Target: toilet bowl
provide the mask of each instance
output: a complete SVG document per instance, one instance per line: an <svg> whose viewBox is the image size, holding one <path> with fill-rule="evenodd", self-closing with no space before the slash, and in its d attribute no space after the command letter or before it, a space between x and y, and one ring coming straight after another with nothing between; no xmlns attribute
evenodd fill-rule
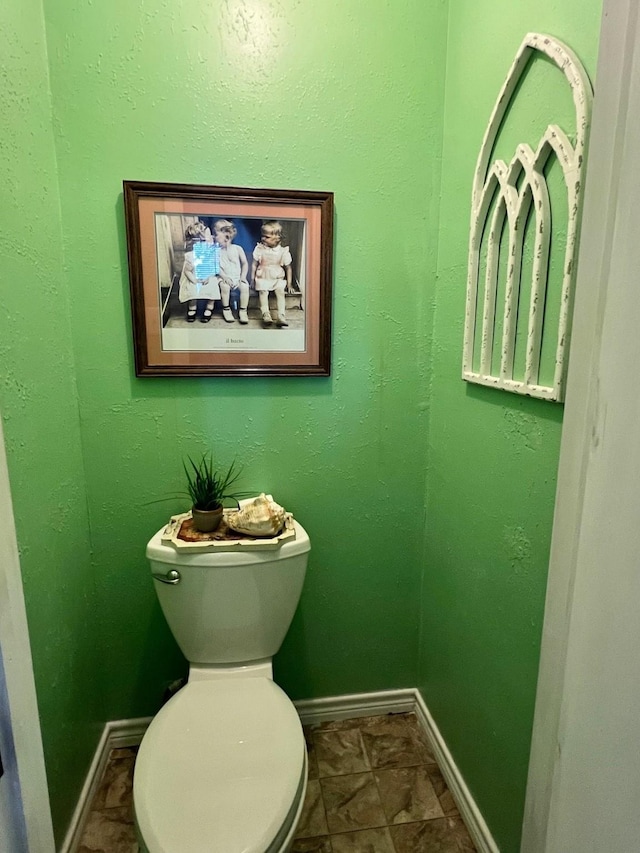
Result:
<svg viewBox="0 0 640 853"><path fill-rule="evenodd" d="M241 678L233 680L189 682L155 717L141 744L135 768L135 817L142 848L150 853L213 853L281 853L289 848L303 802L307 776L306 751L299 719L291 702L274 682L266 678Z"/></svg>
<svg viewBox="0 0 640 853"><path fill-rule="evenodd" d="M142 853L284 853L290 849L303 804L307 777L307 755L301 723L292 702L272 679L271 657L281 644L293 616L301 592L310 546L308 536L296 521L296 538L273 551L207 553L181 552L161 540L161 530L146 546L154 582L166 619L190 665L188 683L164 705L149 726L139 749L134 774L134 814Z"/></svg>

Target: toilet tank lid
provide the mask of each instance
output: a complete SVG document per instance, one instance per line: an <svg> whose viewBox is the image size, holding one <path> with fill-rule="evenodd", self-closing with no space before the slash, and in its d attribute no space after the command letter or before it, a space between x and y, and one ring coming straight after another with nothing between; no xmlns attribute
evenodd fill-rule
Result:
<svg viewBox="0 0 640 853"><path fill-rule="evenodd" d="M219 550L178 550L171 543L161 540L165 527L161 528L148 542L146 550L146 557L152 561L177 565L206 566L220 567L258 564L296 556L310 551L310 542L308 534L295 519L293 522L296 534L295 539L286 541L276 549L257 549Z"/></svg>

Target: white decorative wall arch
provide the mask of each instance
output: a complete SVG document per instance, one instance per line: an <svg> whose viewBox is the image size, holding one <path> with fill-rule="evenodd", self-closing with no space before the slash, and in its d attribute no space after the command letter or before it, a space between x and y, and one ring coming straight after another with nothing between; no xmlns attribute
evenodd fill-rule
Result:
<svg viewBox="0 0 640 853"><path fill-rule="evenodd" d="M493 109L481 146L473 181L463 362L463 379L513 392L555 401L562 401L571 323L573 286L580 220L583 181L592 99L591 85L583 66L571 50L552 36L529 33L522 42ZM509 164L499 159L489 163L499 131L527 65L535 51L544 54L560 68L571 88L575 113L575 144L557 124L548 125L535 149L525 143L519 144ZM556 155L566 185L568 218L562 277L553 384L544 385L539 377L540 358L545 319L551 237L551 208L544 170L551 155ZM534 241L529 302L528 306L521 305L520 294L525 227L530 216L534 217ZM528 315L524 378L513 377L518 313L526 309ZM504 305L497 305L502 233L506 226L508 237ZM502 311L502 333L500 342L495 340L496 310ZM492 372L492 365L497 359L497 345L499 349L499 372ZM484 259L484 282L481 288L480 271ZM477 351L478 335L480 339L479 358ZM491 222L486 222L493 206Z"/></svg>

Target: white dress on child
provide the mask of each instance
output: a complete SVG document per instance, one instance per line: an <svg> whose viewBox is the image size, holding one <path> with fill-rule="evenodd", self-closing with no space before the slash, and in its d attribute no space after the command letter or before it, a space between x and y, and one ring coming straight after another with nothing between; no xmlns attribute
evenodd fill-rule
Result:
<svg viewBox="0 0 640 853"><path fill-rule="evenodd" d="M220 270L220 247L216 244L203 241L195 244L192 249L186 253L180 281L179 298L181 303L197 299L215 300L220 298L220 294L218 274Z"/></svg>
<svg viewBox="0 0 640 853"><path fill-rule="evenodd" d="M242 265L240 252L237 245L230 243L226 247L222 247L220 253L220 274L229 281L230 285L234 288L239 287L241 279L241 273Z"/></svg>
<svg viewBox="0 0 640 853"><path fill-rule="evenodd" d="M271 291L285 287L285 272L284 267L293 264L289 246L266 247L263 243L257 243L252 256L257 263L255 278L255 290L260 291Z"/></svg>

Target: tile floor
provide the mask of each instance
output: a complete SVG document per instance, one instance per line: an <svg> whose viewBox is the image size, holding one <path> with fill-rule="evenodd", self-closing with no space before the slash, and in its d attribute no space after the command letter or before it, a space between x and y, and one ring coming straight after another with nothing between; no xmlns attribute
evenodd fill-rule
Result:
<svg viewBox="0 0 640 853"><path fill-rule="evenodd" d="M408 713L346 720L305 727L309 757L309 780L305 805L291 853L473 853L475 849L414 715ZM137 853L132 807L132 779L136 748L112 750L103 779L95 796L78 853Z"/></svg>

